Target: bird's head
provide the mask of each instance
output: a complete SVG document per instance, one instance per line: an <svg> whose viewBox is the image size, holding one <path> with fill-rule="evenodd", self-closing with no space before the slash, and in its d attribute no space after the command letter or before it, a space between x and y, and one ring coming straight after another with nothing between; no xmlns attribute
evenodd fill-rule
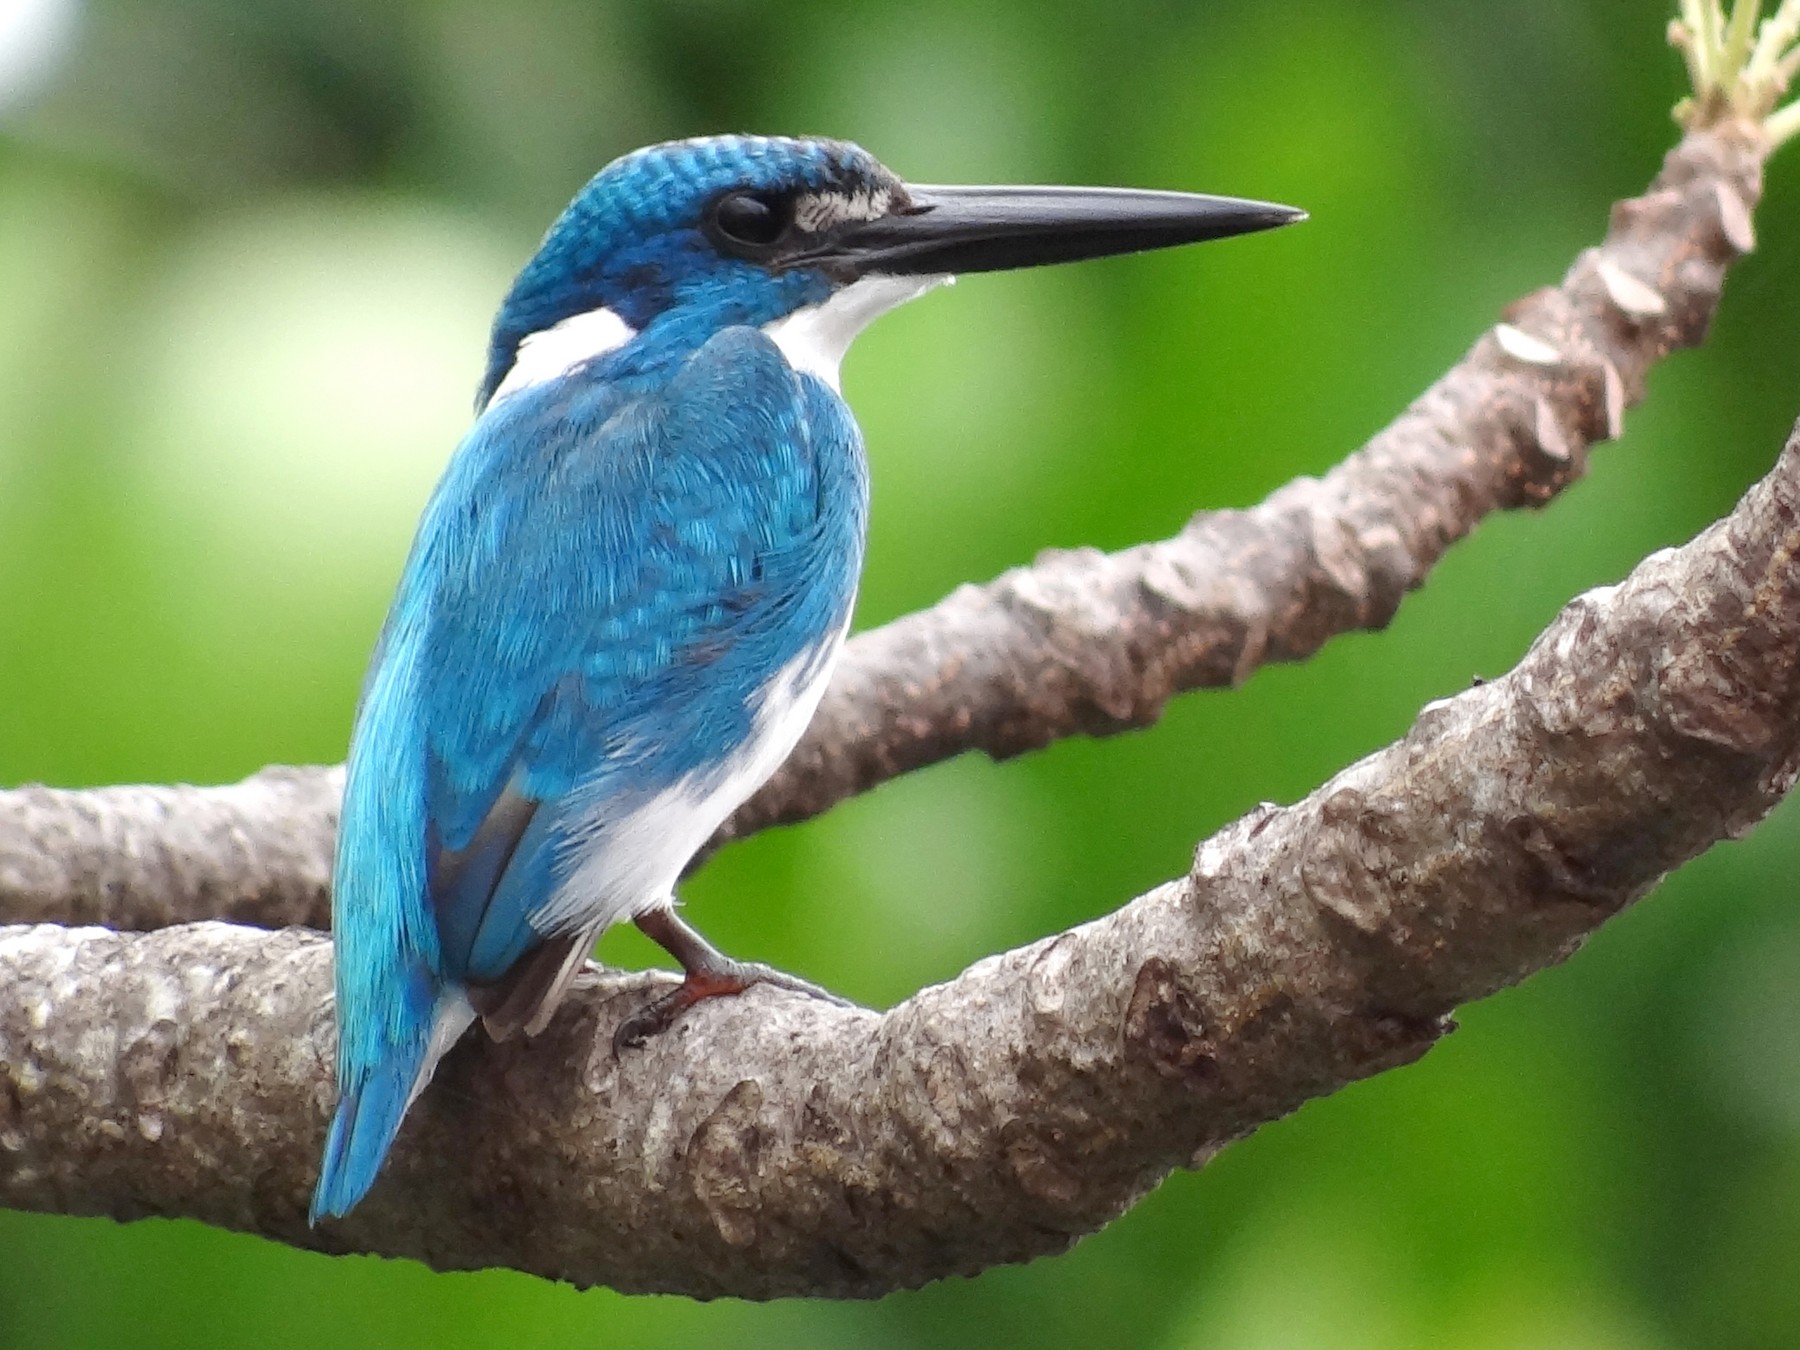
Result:
<svg viewBox="0 0 1800 1350"><path fill-rule="evenodd" d="M480 404L629 346L650 361L692 350L723 328L746 324L769 331L795 365L835 384L838 361L856 333L877 315L961 272L1005 269L1157 248L1256 231L1304 218L1300 211L1267 203L1183 193L1099 188L909 186L858 146L835 140L721 136L657 144L614 160L586 185L554 225L507 295L494 326Z"/></svg>

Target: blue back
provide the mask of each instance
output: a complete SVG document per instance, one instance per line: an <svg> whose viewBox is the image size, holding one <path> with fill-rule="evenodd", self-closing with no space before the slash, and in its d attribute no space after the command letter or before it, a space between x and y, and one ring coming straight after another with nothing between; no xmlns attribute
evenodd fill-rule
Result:
<svg viewBox="0 0 1800 1350"><path fill-rule="evenodd" d="M495 981L535 937L527 921L556 883L557 816L547 813L535 856L513 855L509 914L488 914L498 876L470 873L464 893L432 897L431 866L446 851L466 850L503 790L549 805L599 797L621 809L722 759L748 735L758 685L846 622L861 564L868 483L858 434L845 404L815 378L796 374L762 333L734 327L688 356L614 378L614 367L643 365L641 351L510 396L491 406L459 449L426 511L360 709L340 843L341 902L379 905L383 930L406 935L399 949L340 930L343 997L407 1000L376 1025L411 1022L411 988L423 978Z"/></svg>

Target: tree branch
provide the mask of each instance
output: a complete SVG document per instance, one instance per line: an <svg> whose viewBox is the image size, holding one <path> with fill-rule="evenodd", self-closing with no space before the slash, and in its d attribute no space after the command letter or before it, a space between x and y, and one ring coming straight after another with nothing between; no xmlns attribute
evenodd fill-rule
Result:
<svg viewBox="0 0 1800 1350"><path fill-rule="evenodd" d="M270 767L237 784L219 787L136 785L74 791L32 786L0 792L0 921L86 923L141 930L212 917L265 927L299 924L329 928L331 865L343 779L341 767Z"/></svg>
<svg viewBox="0 0 1800 1350"><path fill-rule="evenodd" d="M1556 961L1673 867L1764 816L1800 771L1800 433L1767 478L1699 539L1570 604L1509 676L1429 706L1403 740L1351 767L1299 804L1242 819L1199 848L1193 871L1096 922L980 963L881 1016L765 989L703 1005L646 1049L614 1059L609 1031L662 976L588 977L544 1038L525 1046L465 1042L414 1111L383 1182L350 1220L314 1233L304 1214L331 1090L328 943L317 935L198 924L142 935L43 926L0 929L0 976L14 995L0 1009L0 1205L72 1213L185 1215L311 1247L410 1255L444 1269L502 1264L580 1283L703 1295L868 1295L1058 1250L1126 1208L1157 1180L1323 1092L1419 1056L1446 1030L1449 1010Z"/></svg>
<svg viewBox="0 0 1800 1350"><path fill-rule="evenodd" d="M1640 399L1648 369L1671 350L1703 340L1729 264L1752 245L1750 209L1759 198L1767 140L1754 122L1738 120L1690 129L1645 196L1616 205L1605 243L1579 257L1560 286L1528 295L1392 425L1320 480L1298 479L1252 510L1200 513L1175 538L1107 555L1091 549L1049 554L982 587L964 586L936 606L853 639L809 733L776 778L731 820L716 842L811 816L880 782L969 749L1005 758L1074 734L1102 735L1152 723L1182 690L1239 683L1266 662L1304 659L1339 632L1382 627L1445 551L1493 510L1543 503L1584 472L1587 447L1619 431L1624 407ZM88 921L137 930L208 916L259 924L329 925L328 876L339 771L283 768L229 787L0 792L0 921Z"/></svg>

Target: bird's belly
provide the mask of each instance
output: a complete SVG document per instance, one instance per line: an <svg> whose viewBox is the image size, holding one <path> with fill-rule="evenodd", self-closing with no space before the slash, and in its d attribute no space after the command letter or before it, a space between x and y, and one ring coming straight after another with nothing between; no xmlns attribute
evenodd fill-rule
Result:
<svg viewBox="0 0 1800 1350"><path fill-rule="evenodd" d="M721 762L687 774L672 785L625 807L614 796L575 805L567 825L559 870L562 879L543 908L530 921L539 934L605 930L610 925L671 901L673 888L688 863L719 827L788 757L816 711L843 643L843 631L802 653L761 686L753 698L760 702L747 737Z"/></svg>

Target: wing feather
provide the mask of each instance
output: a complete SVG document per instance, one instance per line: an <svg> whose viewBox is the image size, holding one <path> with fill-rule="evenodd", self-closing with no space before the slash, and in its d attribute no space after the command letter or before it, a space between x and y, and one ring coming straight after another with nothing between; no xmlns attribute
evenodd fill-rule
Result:
<svg viewBox="0 0 1800 1350"><path fill-rule="evenodd" d="M584 385L576 379L513 395L491 406L464 444L430 506L404 585L418 586L426 619L419 710L424 728L429 887L447 977L495 983L549 934L534 926L558 884L570 835L569 801L579 797L585 811L628 811L738 745L751 732L754 688L846 617L860 564L865 488L855 428L834 398L796 374L762 334L741 328L716 336L660 389ZM555 995L580 955L555 961L557 979L525 982ZM522 1024L534 1010L511 1000L507 1019Z"/></svg>

